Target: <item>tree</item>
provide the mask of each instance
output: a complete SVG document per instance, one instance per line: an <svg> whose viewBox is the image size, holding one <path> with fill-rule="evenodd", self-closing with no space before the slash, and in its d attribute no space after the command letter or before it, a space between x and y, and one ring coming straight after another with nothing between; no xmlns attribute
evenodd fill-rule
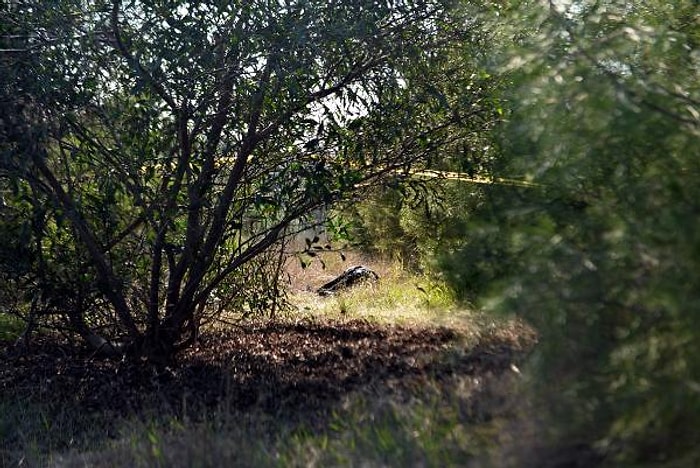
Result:
<svg viewBox="0 0 700 468"><path fill-rule="evenodd" d="M542 336L532 366L541 406L558 443L588 444L617 465L669 461L669 465L697 465L697 420L700 408L697 318L699 250L698 137L700 133L700 105L697 2L573 2L521 2L498 8L504 33L516 45L504 55L503 68L513 82L509 122L504 131L505 170L537 182L540 188L518 198L496 194L501 213L497 218L503 246L499 260L505 265L498 290L483 303L524 316L537 326Z"/></svg>
<svg viewBox="0 0 700 468"><path fill-rule="evenodd" d="M459 109L459 136L441 149L440 153L431 159L422 172L416 172L413 177L400 184L379 186L366 201L351 206L351 213L346 213L353 221L355 239L365 248L382 255L400 260L403 265L426 274L438 273L436 261L451 254L457 246L463 246L474 233L465 234L465 226L472 210L483 202L482 191L485 182L491 180L498 157L495 133L503 119L502 93L507 83L502 74L491 72L488 65L497 30L482 20L473 20L472 36L432 63L430 70L419 70L421 74L415 78L439 97L430 111L434 114ZM479 18L480 10L476 2L460 2L460 13L471 18Z"/></svg>
<svg viewBox="0 0 700 468"><path fill-rule="evenodd" d="M348 200L387 180L398 180L427 164L445 145L453 145L465 136L458 123L463 109L444 105L444 92L424 79L434 65L459 42L467 40L474 22L457 14L450 2L427 0L410 1L290 2L90 1L68 0L49 5L33 1L16 1L2 8L2 23L13 27L3 32L2 67L17 78L3 82L4 97L23 102L24 109L9 109L15 119L20 116L38 132L30 141L14 142L10 131L16 124L3 127L3 182L18 185L18 191L5 193L12 210L22 210L39 220L32 228L36 261L30 283L42 290L41 298L65 297L53 311L84 338L110 352L119 340L130 354L166 359L195 340L201 321L229 280L299 225L313 209ZM255 287L237 282L235 288Z"/></svg>

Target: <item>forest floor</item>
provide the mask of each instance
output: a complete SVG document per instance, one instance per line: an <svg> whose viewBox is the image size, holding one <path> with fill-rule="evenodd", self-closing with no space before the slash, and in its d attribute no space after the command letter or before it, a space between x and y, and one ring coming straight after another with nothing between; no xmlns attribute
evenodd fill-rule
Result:
<svg viewBox="0 0 700 468"><path fill-rule="evenodd" d="M274 320L249 321L209 331L172 366L156 368L127 362L101 359L89 351L46 336L36 340L28 353L14 354L10 341L0 342L0 466L316 466L339 465L392 466L483 466L493 459L493 448L510 436L507 428L523 404L514 399L520 366L537 341L533 330L517 320L479 321L444 324L439 320L375 320L350 299L333 298L338 314L302 307L303 313ZM367 288L367 295L389 294Z"/></svg>

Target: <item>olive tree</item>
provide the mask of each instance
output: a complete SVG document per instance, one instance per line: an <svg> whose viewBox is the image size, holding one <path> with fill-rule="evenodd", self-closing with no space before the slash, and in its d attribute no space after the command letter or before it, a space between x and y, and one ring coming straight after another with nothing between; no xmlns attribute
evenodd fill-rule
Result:
<svg viewBox="0 0 700 468"><path fill-rule="evenodd" d="M64 278L58 320L104 351L114 352L119 341L128 353L153 358L169 358L195 339L203 316L226 286L234 296L256 286L242 282L226 283L299 226L316 209L363 196L371 186L402 180L431 161L447 145L455 145L463 136L459 122L473 117L459 102L446 100L444 92L427 78L435 72L431 65L469 38L474 22L454 9L451 2L438 0L352 1L94 1L67 0L48 3L21 0L2 7L2 21L13 30L3 31L2 67L12 71L17 79L3 83L4 96L19 105L12 115L37 131L30 141L3 133L3 178L8 206L36 215L34 252L46 261L36 267L33 284L42 286L42 297L55 297L57 278Z"/></svg>

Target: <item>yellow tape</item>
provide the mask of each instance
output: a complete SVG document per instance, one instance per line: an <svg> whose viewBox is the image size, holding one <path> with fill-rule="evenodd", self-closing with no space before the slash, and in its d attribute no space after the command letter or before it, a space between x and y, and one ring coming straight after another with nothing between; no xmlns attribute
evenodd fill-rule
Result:
<svg viewBox="0 0 700 468"><path fill-rule="evenodd" d="M475 177L471 177L463 173L445 171L427 170L425 171L417 171L412 173L413 176L431 178L439 178L449 180L457 180L469 183L482 184L489 184L504 185L524 187L538 187L542 185L524 180L501 178Z"/></svg>

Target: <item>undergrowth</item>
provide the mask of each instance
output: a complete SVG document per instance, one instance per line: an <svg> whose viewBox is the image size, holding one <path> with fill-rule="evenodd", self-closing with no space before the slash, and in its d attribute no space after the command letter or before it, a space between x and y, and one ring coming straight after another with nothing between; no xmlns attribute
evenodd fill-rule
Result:
<svg viewBox="0 0 700 468"><path fill-rule="evenodd" d="M409 394L396 395L383 390L367 389L347 395L338 408L306 418L288 414L272 415L258 411L229 413L221 410L213 414L209 420L192 424L185 419L157 419L124 421L119 437L109 442L98 451L76 451L51 458L50 462L59 466L188 467L251 466L463 466L470 464L477 466L489 458L499 436L514 409L505 405L503 395L506 387L499 383L500 390L484 390L477 378L461 377L444 386L430 381Z"/></svg>
<svg viewBox="0 0 700 468"><path fill-rule="evenodd" d="M16 340L21 334L25 328L21 321L15 317L7 314L0 311L0 341L7 341Z"/></svg>
<svg viewBox="0 0 700 468"><path fill-rule="evenodd" d="M366 363L407 366L406 370L373 377L371 372L329 404L269 407L259 403L266 399L259 395L256 402L244 408L225 395L240 393L241 389L229 388L214 406L199 407L183 395L181 403L163 398L165 388L156 386L137 412L122 414L86 407L75 402L32 398L38 389L0 389L0 465L5 466L98 466L135 467L294 466L482 466L492 458L504 429L517 411L512 395L520 380L515 362L522 359L534 340L531 330L516 322L490 319L476 312L458 307L449 291L436 282L406 274L398 266L379 262L369 264L381 277L380 283L363 285L335 296L320 298L313 289L346 267L345 261L322 269L297 272L290 285L292 301L299 311L281 320L290 325L275 326L281 330L295 330L294 323L328 324L344 336L343 324L365 323L382 334L385 327L404 326L406 330L441 327L456 331L455 340L446 344L430 345L433 351L395 359L387 347L387 356L373 356L365 338L358 334L356 350L346 354L356 360L364 348ZM327 359L337 378L355 380L332 361L344 358L345 345L329 343L341 352L329 358L327 350L318 355L306 354L303 334L296 350L267 350L267 332L248 359L263 359L272 352L282 351L272 360L280 365L279 359ZM310 386L316 377L308 376L300 384ZM55 375L42 375L48 388ZM273 368L270 376L285 377ZM219 364L202 362L203 369ZM276 391L274 382L265 391ZM310 334L311 342L321 336ZM314 371L324 376L323 367Z"/></svg>

